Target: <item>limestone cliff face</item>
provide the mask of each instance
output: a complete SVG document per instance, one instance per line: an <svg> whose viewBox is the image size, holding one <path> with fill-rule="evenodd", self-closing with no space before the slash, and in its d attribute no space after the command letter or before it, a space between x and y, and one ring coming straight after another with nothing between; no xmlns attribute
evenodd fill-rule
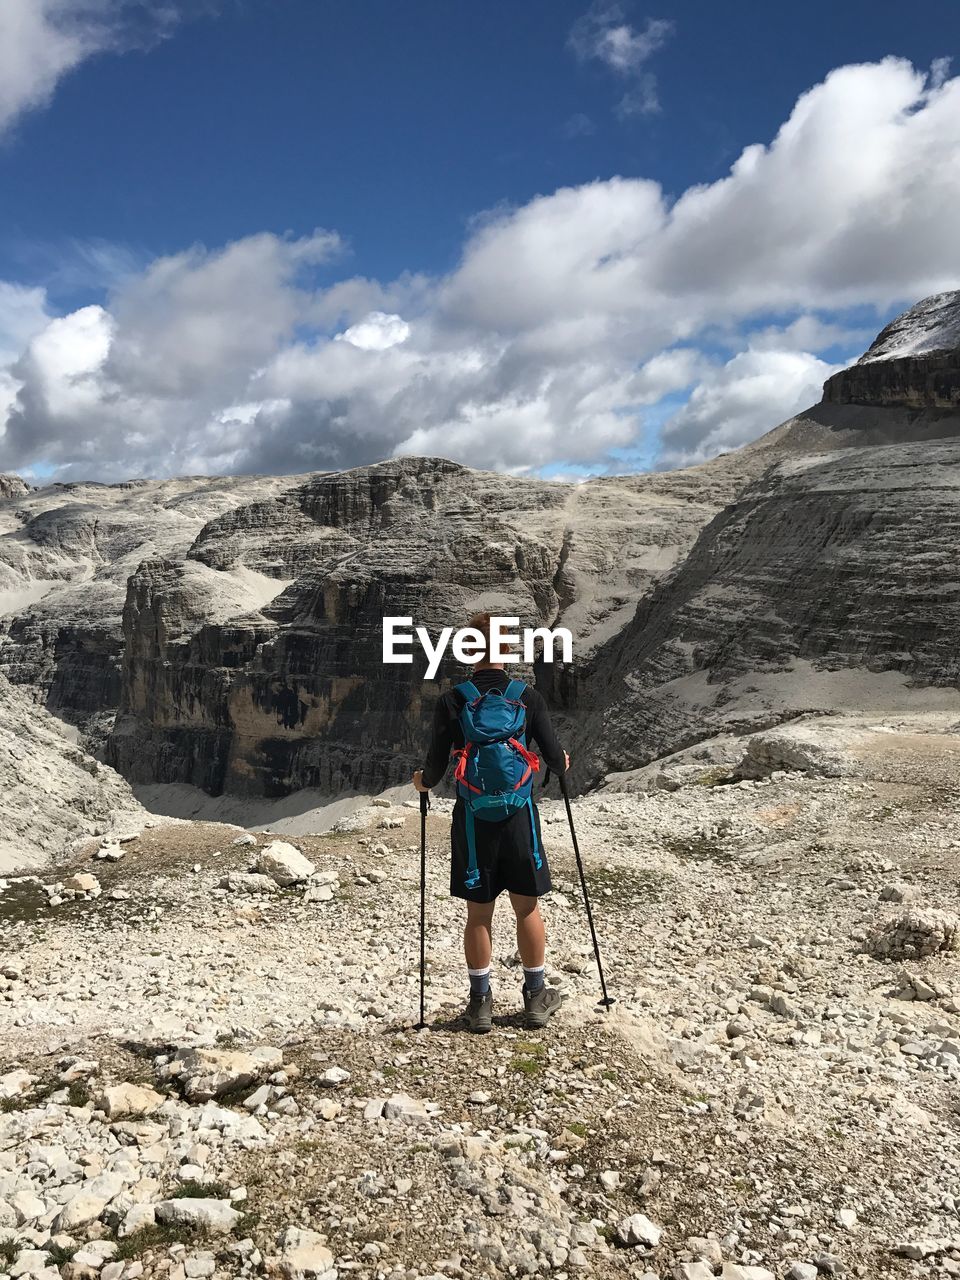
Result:
<svg viewBox="0 0 960 1280"><path fill-rule="evenodd" d="M113 485L89 483L53 484L33 491L15 476L0 492L0 671L34 698L65 719L84 726L115 711L120 698L123 639L121 620L129 577L146 557L161 555L184 556L204 523L239 504L278 493L291 483L280 477L250 477L230 478L191 477L166 481L136 481Z"/></svg>
<svg viewBox="0 0 960 1280"><path fill-rule="evenodd" d="M919 303L884 328L864 356L853 365L830 378L824 386L824 403L839 405L900 406L915 409L957 408L960 404L960 290L933 296Z"/></svg>
<svg viewBox="0 0 960 1280"><path fill-rule="evenodd" d="M78 837L104 833L117 826L139 830L147 816L135 800L128 784L108 767L88 756L71 741L61 722L34 704L24 691L13 686L0 673L0 876L44 865Z"/></svg>
<svg viewBox="0 0 960 1280"><path fill-rule="evenodd" d="M446 625L461 625L472 610L486 607L533 624L564 624L574 632L575 655L583 659L629 618L639 595L683 556L705 523L743 483L724 463L689 473L601 480L577 487L477 472L442 459L409 458L310 480L266 502L240 507L207 524L184 559L144 562L131 580L124 616L125 650L121 711L107 751L110 762L133 781L191 782L207 790L276 796L306 786L328 791L377 789L407 777L420 757L439 684L423 682L425 662L418 649L410 666L382 664L382 617L409 617L435 635ZM569 693L570 673L562 673L551 690L559 702ZM447 659L437 683L463 676Z"/></svg>
<svg viewBox="0 0 960 1280"><path fill-rule="evenodd" d="M29 487L21 477L12 474L0 473L0 500L8 498L23 496L29 491Z"/></svg>
<svg viewBox="0 0 960 1280"><path fill-rule="evenodd" d="M582 732L577 742L580 784L590 784L606 773L629 770L723 730L749 731L808 710L892 706L924 687L955 686L960 680L960 585L956 570L960 530L960 441L946 440L921 444L853 449L777 463L707 526L680 569L642 601L630 625L597 655L581 681Z"/></svg>

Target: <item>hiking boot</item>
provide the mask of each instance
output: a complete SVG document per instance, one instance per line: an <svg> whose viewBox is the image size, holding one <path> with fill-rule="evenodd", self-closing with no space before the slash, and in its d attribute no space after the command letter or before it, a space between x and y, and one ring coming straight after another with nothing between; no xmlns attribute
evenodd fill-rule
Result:
<svg viewBox="0 0 960 1280"><path fill-rule="evenodd" d="M471 995L465 1013L468 1029L472 1032L480 1034L489 1033L492 1029L492 990L483 995Z"/></svg>
<svg viewBox="0 0 960 1280"><path fill-rule="evenodd" d="M526 1029L533 1030L544 1028L551 1016L559 1010L562 1000L559 992L556 988L545 985L532 995L524 985L522 992L526 1019Z"/></svg>

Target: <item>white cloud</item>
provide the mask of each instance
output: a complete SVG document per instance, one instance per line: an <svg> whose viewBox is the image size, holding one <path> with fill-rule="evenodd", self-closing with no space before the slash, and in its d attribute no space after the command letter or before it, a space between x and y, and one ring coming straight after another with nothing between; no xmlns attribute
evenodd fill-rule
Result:
<svg viewBox="0 0 960 1280"><path fill-rule="evenodd" d="M748 147L725 177L669 200L655 181L616 177L554 192L475 224L456 268L442 280L410 275L391 282L349 277L317 289L314 266L332 266L340 241L323 231L299 241L257 234L215 251L193 248L116 278L107 306L51 321L41 292L0 288L0 345L17 356L1 363L4 402L17 390L0 443L0 469L45 462L63 476L239 470L303 470L367 462L399 452L433 451L481 465L517 470L567 463L604 468L609 449L642 444L643 420L664 421L662 398L690 394L690 403L665 423L661 463L674 464L736 446L818 398L835 348L856 354L872 335L845 322L851 308L883 308L960 284L954 227L960 199L960 79L929 81L902 60L840 68L803 96L771 144Z"/></svg>
<svg viewBox="0 0 960 1280"><path fill-rule="evenodd" d="M631 84L619 103L618 112L623 118L633 115L654 113L660 110L656 78L646 67L649 60L664 44L674 30L673 22L662 19L648 19L643 29L638 31L626 22L623 6L618 3L597 0L574 25L569 36L570 47L581 61L597 60Z"/></svg>
<svg viewBox="0 0 960 1280"><path fill-rule="evenodd" d="M0 7L0 134L11 128L24 113L49 103L60 79L87 58L100 52L156 39L168 33L180 18L176 3L153 3L149 0L2 0Z"/></svg>
<svg viewBox="0 0 960 1280"><path fill-rule="evenodd" d="M336 335L336 341L344 341L362 350L382 351L405 342L410 336L410 326L398 315L387 314L381 311L373 311L367 315L363 321L351 326L342 333Z"/></svg>
<svg viewBox="0 0 960 1280"><path fill-rule="evenodd" d="M47 306L45 290L39 288L22 286L0 281L0 366L11 363L34 335L41 331L51 319Z"/></svg>
<svg viewBox="0 0 960 1280"><path fill-rule="evenodd" d="M743 352L702 378L685 406L668 420L662 431L663 445L659 462L664 466L684 466L703 461L716 454L740 447L819 400L823 382L837 369L807 352L750 349Z"/></svg>

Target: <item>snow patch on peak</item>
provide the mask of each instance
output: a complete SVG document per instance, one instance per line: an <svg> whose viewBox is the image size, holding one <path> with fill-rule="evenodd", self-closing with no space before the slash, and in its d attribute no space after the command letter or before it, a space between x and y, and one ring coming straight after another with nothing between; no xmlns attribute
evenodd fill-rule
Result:
<svg viewBox="0 0 960 1280"><path fill-rule="evenodd" d="M913 357L960 348L960 289L934 295L921 301L887 325L858 363L863 364L883 360Z"/></svg>

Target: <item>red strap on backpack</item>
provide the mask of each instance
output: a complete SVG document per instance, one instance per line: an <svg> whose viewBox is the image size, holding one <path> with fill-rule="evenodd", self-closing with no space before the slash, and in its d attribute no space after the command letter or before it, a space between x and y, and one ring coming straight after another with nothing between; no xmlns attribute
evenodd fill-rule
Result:
<svg viewBox="0 0 960 1280"><path fill-rule="evenodd" d="M469 754L472 744L468 744L463 748L453 750L451 754L457 761L454 774L455 781L474 793L481 794L480 788L474 787L466 778L466 772Z"/></svg>
<svg viewBox="0 0 960 1280"><path fill-rule="evenodd" d="M515 786L514 790L518 790L524 785L533 772L540 772L540 760L538 756L527 748L517 738L512 738L507 741L520 755L527 766L520 780Z"/></svg>

